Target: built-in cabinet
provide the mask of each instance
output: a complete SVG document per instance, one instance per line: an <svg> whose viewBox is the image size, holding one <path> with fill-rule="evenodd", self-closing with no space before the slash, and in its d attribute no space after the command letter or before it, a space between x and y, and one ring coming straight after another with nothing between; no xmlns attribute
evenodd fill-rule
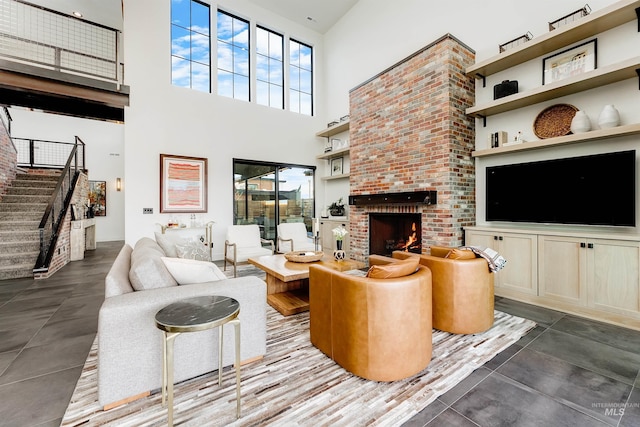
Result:
<svg viewBox="0 0 640 427"><path fill-rule="evenodd" d="M504 296L537 295L537 240L536 236L518 233L473 230L469 229L465 234L465 244L469 245L486 247L494 249L508 260L507 265L495 275L494 284L496 292Z"/></svg>
<svg viewBox="0 0 640 427"><path fill-rule="evenodd" d="M506 70L579 41L638 19L639 0L623 0L584 17L574 24L567 25L524 43L518 47L477 63L467 68L466 74L480 79L477 90L492 90L483 87L487 76ZM466 114L483 119L484 125L491 120L490 116L511 111L542 102L582 92L632 78L640 78L640 55L616 63L607 65L551 84L544 85L468 108ZM475 150L472 156L480 157L549 147L640 134L640 124L633 123L611 129L605 129L503 147Z"/></svg>
<svg viewBox="0 0 640 427"><path fill-rule="evenodd" d="M334 228L341 227L349 229L349 222L345 219L340 220L338 219L320 219L320 235L322 250L326 253L331 253L336 249L336 240L332 231ZM343 250L348 251L350 247L349 234L346 234L343 239Z"/></svg>
<svg viewBox="0 0 640 427"><path fill-rule="evenodd" d="M540 285L539 292L541 297L582 305L601 311L640 318L640 241L631 241L563 236L539 236L540 258Z"/></svg>
<svg viewBox="0 0 640 427"><path fill-rule="evenodd" d="M327 151L317 156L317 159L326 161L325 173L320 178L325 181L340 179L344 179L349 177L349 147L347 146L338 148L332 147L331 151ZM349 120L344 120L322 131L317 132L315 136L326 138L327 142L327 146L331 146L332 139L337 136L341 136L341 142L348 142ZM334 170L334 166L341 166L339 171ZM335 162L339 162L337 165Z"/></svg>
<svg viewBox="0 0 640 427"><path fill-rule="evenodd" d="M574 232L558 229L518 229L486 227L470 227L465 230L465 244L492 247L507 259L507 264L496 276L495 294L596 319L624 325L640 330L640 235L631 235L589 232Z"/></svg>

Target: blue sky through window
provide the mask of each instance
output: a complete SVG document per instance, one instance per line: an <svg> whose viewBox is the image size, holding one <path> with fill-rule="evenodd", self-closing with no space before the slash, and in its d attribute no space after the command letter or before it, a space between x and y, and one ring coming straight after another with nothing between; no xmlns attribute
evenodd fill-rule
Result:
<svg viewBox="0 0 640 427"><path fill-rule="evenodd" d="M304 44L291 39L290 42L290 63L289 72L290 78L289 101L290 103L289 110L303 114L313 115L312 102L313 87L312 64L312 48Z"/></svg>
<svg viewBox="0 0 640 427"><path fill-rule="evenodd" d="M250 101L249 90L249 23L246 21L221 11L218 11L217 29L218 47L218 94L224 96L247 101Z"/></svg>
<svg viewBox="0 0 640 427"><path fill-rule="evenodd" d="M171 0L171 42L172 62L172 84L177 86L195 89L201 91L210 92L210 15L208 6L194 0Z"/></svg>
<svg viewBox="0 0 640 427"><path fill-rule="evenodd" d="M257 27L256 42L256 103L282 109L284 105L283 93L284 83L283 42L283 36L261 27Z"/></svg>

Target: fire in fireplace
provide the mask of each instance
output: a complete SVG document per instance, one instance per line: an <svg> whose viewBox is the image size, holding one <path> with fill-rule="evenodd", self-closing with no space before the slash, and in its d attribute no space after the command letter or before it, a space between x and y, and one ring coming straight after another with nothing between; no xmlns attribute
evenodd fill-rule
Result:
<svg viewBox="0 0 640 427"><path fill-rule="evenodd" d="M393 251L399 250L417 253L421 253L422 246L421 241L421 214L417 213L369 213L369 253L381 255L390 256Z"/></svg>

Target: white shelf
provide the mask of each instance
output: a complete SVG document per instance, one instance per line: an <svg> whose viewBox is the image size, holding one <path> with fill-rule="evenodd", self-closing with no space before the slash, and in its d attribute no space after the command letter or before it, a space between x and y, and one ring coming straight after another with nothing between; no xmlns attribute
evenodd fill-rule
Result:
<svg viewBox="0 0 640 427"><path fill-rule="evenodd" d="M631 125L619 126L614 128L595 130L589 132L539 140L509 146L473 151L472 157L482 157L529 150L541 149L556 146L572 144L610 138L627 136L640 134L640 124L633 124Z"/></svg>
<svg viewBox="0 0 640 427"><path fill-rule="evenodd" d="M316 156L317 159L324 160L329 160L335 158L342 157L345 155L349 154L349 147L341 149L327 152L323 154Z"/></svg>
<svg viewBox="0 0 640 427"><path fill-rule="evenodd" d="M467 76L488 76L569 45L594 35L608 30L637 19L636 9L640 7L640 0L622 0L581 18L574 23L564 26L524 43L520 46L470 66L466 70Z"/></svg>
<svg viewBox="0 0 640 427"><path fill-rule="evenodd" d="M570 78L536 88L532 90L515 94L489 102L485 104L468 108L466 114L476 117L484 117L531 105L563 96L580 92L613 83L631 78L638 77L637 69L640 68L640 57L634 57L621 62L604 67Z"/></svg>
<svg viewBox="0 0 640 427"><path fill-rule="evenodd" d="M349 120L345 120L322 131L317 132L315 136L321 137L325 137L329 138L330 137L346 131L349 129Z"/></svg>
<svg viewBox="0 0 640 427"><path fill-rule="evenodd" d="M349 178L349 173L345 174L344 174L329 176L327 176L320 178L325 181L332 180L340 179Z"/></svg>

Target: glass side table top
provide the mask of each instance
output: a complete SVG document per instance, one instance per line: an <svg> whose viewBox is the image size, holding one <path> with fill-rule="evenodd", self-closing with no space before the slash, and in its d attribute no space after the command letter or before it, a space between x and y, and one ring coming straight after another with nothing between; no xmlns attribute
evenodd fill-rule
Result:
<svg viewBox="0 0 640 427"><path fill-rule="evenodd" d="M232 298L224 296L202 296L179 300L165 307L156 313L155 320L158 328L167 332L193 332L208 329L221 325L238 316L240 308L238 301Z"/></svg>

